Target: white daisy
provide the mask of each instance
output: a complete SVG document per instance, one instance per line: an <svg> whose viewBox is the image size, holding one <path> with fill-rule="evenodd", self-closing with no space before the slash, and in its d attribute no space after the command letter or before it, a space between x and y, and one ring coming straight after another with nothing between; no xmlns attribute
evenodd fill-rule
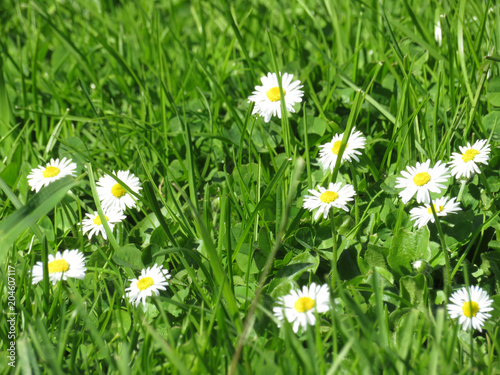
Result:
<svg viewBox="0 0 500 375"><path fill-rule="evenodd" d="M155 265L142 270L141 275L138 279L132 279L131 282L130 287L126 288L126 295L131 303L137 306L141 300L144 306L146 303L146 298L154 295L158 295L160 290L166 290L165 286L169 285L167 280L171 278L171 276L167 270L163 270L161 266Z"/></svg>
<svg viewBox="0 0 500 375"><path fill-rule="evenodd" d="M306 195L303 204L303 208L310 210L318 209L313 220L317 220L322 213L325 220L327 218L331 207L341 208L347 212L349 211L346 205L346 203L353 200L353 197L356 193L352 185L348 184L342 187L342 182L330 183L328 189L318 186L319 191L313 190L308 190L312 195Z"/></svg>
<svg viewBox="0 0 500 375"><path fill-rule="evenodd" d="M459 318L458 324L462 324L462 329L467 330L473 328L478 330L481 332L485 321L492 316L487 312L493 310L492 304L493 300L489 298L488 294L478 286L471 286L469 290L465 287L451 295L450 299L451 303L447 306L449 314L452 319Z"/></svg>
<svg viewBox="0 0 500 375"><path fill-rule="evenodd" d="M477 140L472 147L468 142L466 147L460 146L459 145L460 153L454 152L451 157L452 161L448 163L451 165L451 174L457 178L457 179L465 176L467 179L472 176L474 172L480 174L481 172L476 163L488 164L490 150L490 146L487 142L487 140Z"/></svg>
<svg viewBox="0 0 500 375"><path fill-rule="evenodd" d="M88 232L88 236L89 240L95 235L101 234L104 239L108 239L106 233L100 217L97 211L94 211L94 214L86 213L87 219L82 219L82 228L84 234ZM111 231L113 231L114 225L115 224L125 219L126 217L121 210L112 209L114 210L103 210L105 217L106 221L107 221Z"/></svg>
<svg viewBox="0 0 500 375"><path fill-rule="evenodd" d="M78 166L69 159L64 158L59 161L59 159L51 159L49 163L44 167L39 164L38 168L32 169L30 173L27 177L28 183L35 192L37 192L43 187L48 185L52 182L60 179L64 177L69 175L76 176L75 171Z"/></svg>
<svg viewBox="0 0 500 375"><path fill-rule="evenodd" d="M280 93L278 79L276 73L268 73L268 75L261 78L262 86L256 86L255 90L249 98L249 102L253 101L255 104L252 114L258 114L264 117L264 122L269 122L272 116L277 116L281 119ZM282 77L282 87L286 106L286 110L293 113L295 111L293 107L294 104L302 101L303 91L299 89L303 87L298 80L292 82L293 76L292 74L284 73Z"/></svg>
<svg viewBox="0 0 500 375"><path fill-rule="evenodd" d="M309 288L303 286L302 290L292 290L290 294L279 298L277 306L273 308L274 315L279 319L283 321L285 319L293 325L293 331L298 332L299 327L306 329L308 324L315 325L316 319L315 312L320 313L326 312L331 308L329 291L329 287L325 284L321 286L312 283Z"/></svg>
<svg viewBox="0 0 500 375"><path fill-rule="evenodd" d="M104 209L114 209L123 211L128 207L132 208L136 206L136 199L119 183L110 175L106 175L97 180L97 191ZM139 194L139 190L141 190L140 181L134 174L127 171L119 171L116 175L126 186L135 193ZM112 175L115 175L114 170Z"/></svg>
<svg viewBox="0 0 500 375"><path fill-rule="evenodd" d="M332 141L320 146L320 157L319 161L322 165L324 169L330 169L333 174L333 172L337 159L344 133L340 134L336 134L333 138ZM362 154L357 149L363 149L365 145L366 139L360 131L355 131L354 127L349 137L344 151L342 155L341 163L347 161L351 162L353 160L359 161L358 155Z"/></svg>
<svg viewBox="0 0 500 375"><path fill-rule="evenodd" d="M448 169L441 161L438 161L434 167L430 168L430 159L423 163L417 162L416 167L407 167L407 171L402 171L401 173L403 177L398 177L396 188L404 188L399 194L404 204L406 203L416 194L417 203L430 203L429 191L430 192L438 193L447 186L440 183L446 182L448 177L450 177Z"/></svg>
<svg viewBox="0 0 500 375"><path fill-rule="evenodd" d="M414 225L418 227L419 229L424 226L430 221L434 224L434 218L431 207L428 203L426 205L414 208L410 210L410 220L415 221ZM456 198L453 198L448 201L448 197L442 197L433 201L434 206L437 216L445 216L451 213L455 213L461 210L459 203L455 202Z"/></svg>
<svg viewBox="0 0 500 375"><path fill-rule="evenodd" d="M54 285L59 280L65 280L69 277L73 278L82 279L85 277L86 268L85 265L85 258L83 254L77 250L65 250L62 254L58 251L55 256L48 254L48 272L50 280ZM44 279L43 278L43 264L40 260L33 268L32 274L33 278L33 285Z"/></svg>

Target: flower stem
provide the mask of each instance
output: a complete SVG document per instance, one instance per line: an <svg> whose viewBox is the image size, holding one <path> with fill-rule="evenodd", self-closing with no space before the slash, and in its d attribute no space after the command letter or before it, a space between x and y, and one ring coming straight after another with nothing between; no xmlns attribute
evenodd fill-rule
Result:
<svg viewBox="0 0 500 375"><path fill-rule="evenodd" d="M466 179L462 179L460 189L457 198L457 202L459 202L461 201L465 186L465 185L467 181Z"/></svg>
<svg viewBox="0 0 500 375"><path fill-rule="evenodd" d="M449 299L451 288L451 272L450 259L447 248L444 234L442 230L441 224L436 212L434 203L431 198L431 203L430 205L432 212L436 225L438 232L445 261L444 277L445 293L448 301L448 297Z"/></svg>
<svg viewBox="0 0 500 375"><path fill-rule="evenodd" d="M337 233L335 225L334 216L334 209L332 208L331 226L332 232L332 240L333 244L332 255L332 262L331 266L332 270L331 281L331 287L332 293L335 289L336 283L336 281L338 279L337 264L337 260L338 256L337 254L338 250L337 239Z"/></svg>

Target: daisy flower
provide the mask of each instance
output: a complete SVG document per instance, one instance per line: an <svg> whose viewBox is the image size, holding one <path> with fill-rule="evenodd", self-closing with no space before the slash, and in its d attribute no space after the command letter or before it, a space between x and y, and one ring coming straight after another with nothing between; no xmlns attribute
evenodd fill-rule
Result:
<svg viewBox="0 0 500 375"><path fill-rule="evenodd" d="M396 188L404 188L399 194L404 204L406 203L416 194L417 203L430 203L429 191L430 192L438 193L447 186L441 184L444 182L450 177L448 169L441 161L438 161L434 167L430 167L430 159L423 163L417 162L416 167L407 167L407 171L402 171L401 173L403 177L398 177Z"/></svg>
<svg viewBox="0 0 500 375"><path fill-rule="evenodd" d="M27 177L28 183L33 190L37 192L43 187L48 185L52 182L60 179L64 177L69 175L76 176L75 171L78 166L69 159L64 158L59 161L59 159L51 159L49 163L44 167L39 165L38 168L32 169L30 173Z"/></svg>
<svg viewBox="0 0 500 375"><path fill-rule="evenodd" d="M86 213L87 219L82 219L82 224L83 234L89 232L88 235L89 240L95 235L101 234L104 239L108 239L106 233L100 217L97 211L94 211L94 214ZM111 209L113 210L103 210L105 218L109 225L111 231L113 231L114 225L115 224L125 219L126 217L121 210Z"/></svg>
<svg viewBox="0 0 500 375"><path fill-rule="evenodd" d="M85 258L83 254L77 250L65 250L62 254L58 251L55 256L50 254L48 256L48 272L50 280L54 285L59 280L65 280L69 277L73 278L82 279L85 277L86 268L85 265ZM33 268L32 272L33 280L33 285L44 279L43 278L43 264L40 260Z"/></svg>
<svg viewBox="0 0 500 375"><path fill-rule="evenodd" d="M465 287L451 295L450 300L451 303L447 306L449 315L452 319L459 318L458 324L462 324L462 328L465 330L472 328L479 330L481 332L485 321L492 316L487 312L493 310L492 304L493 300L489 298L488 294L478 286L471 286L469 289Z"/></svg>
<svg viewBox="0 0 500 375"><path fill-rule="evenodd" d="M253 110L252 114L258 114L264 117L264 122L269 122L272 116L277 116L281 119L280 93L278 79L276 73L268 73L268 75L261 78L262 86L256 86L255 90L249 98L249 102L255 102L255 106ZM293 76L292 74L284 73L282 77L282 86L286 108L286 110L293 113L295 111L293 107L294 104L302 101L303 91L299 89L303 87L298 80L292 82Z"/></svg>
<svg viewBox="0 0 500 375"><path fill-rule="evenodd" d="M290 294L279 298L277 306L273 308L274 315L280 320L286 320L292 324L294 333L298 332L299 327L306 329L308 324L315 325L316 320L315 313L323 313L327 311L331 308L328 284L320 286L312 283L309 288L303 286L302 290L292 290Z"/></svg>
<svg viewBox="0 0 500 375"><path fill-rule="evenodd" d="M160 290L166 290L165 286L169 285L168 281L171 277L167 270L163 270L161 266L155 265L142 270L141 275L138 279L132 279L131 282L130 287L126 288L126 295L131 303L137 306L141 300L144 306L146 305L146 298L154 295L158 295Z"/></svg>
<svg viewBox="0 0 500 375"><path fill-rule="evenodd" d="M332 141L320 146L320 157L319 161L322 165L324 169L330 169L332 173L334 169L344 133L340 134L336 134L333 138ZM357 149L363 149L365 145L366 139L360 131L355 131L355 127L349 137L346 147L342 155L341 163L347 161L351 162L353 160L359 161L358 157L356 156L362 153Z"/></svg>
<svg viewBox="0 0 500 375"><path fill-rule="evenodd" d="M410 220L415 221L414 225L419 229L424 226L430 221L434 224L434 218L431 207L428 203L426 205L414 208L410 210ZM453 198L448 201L448 197L442 197L434 200L434 206L437 216L445 216L451 213L455 213L461 210L459 203L455 202L456 198Z"/></svg>
<svg viewBox="0 0 500 375"><path fill-rule="evenodd" d="M457 179L465 176L467 179L472 176L474 172L480 174L481 172L477 164L478 163L487 164L489 159L490 147L486 140L477 140L472 147L468 142L466 147L460 146L459 145L460 153L454 152L451 157L452 161L448 163L451 165L451 174L457 178Z"/></svg>
<svg viewBox="0 0 500 375"><path fill-rule="evenodd" d="M106 175L97 180L97 192L98 194L104 209L114 209L123 211L128 207L132 208L136 206L136 200L127 190L110 175ZM140 181L134 174L127 171L118 171L117 175L113 170L113 175L115 175L131 190L135 193L139 194L139 190L141 190Z"/></svg>
<svg viewBox="0 0 500 375"><path fill-rule="evenodd" d="M346 205L346 203L353 200L353 197L356 193L352 185L348 184L342 187L342 182L330 183L328 189L318 186L319 191L313 190L308 191L313 195L306 195L303 204L303 208L310 210L318 209L313 220L317 220L322 213L325 220L327 218L331 207L340 208L347 212L349 211Z"/></svg>

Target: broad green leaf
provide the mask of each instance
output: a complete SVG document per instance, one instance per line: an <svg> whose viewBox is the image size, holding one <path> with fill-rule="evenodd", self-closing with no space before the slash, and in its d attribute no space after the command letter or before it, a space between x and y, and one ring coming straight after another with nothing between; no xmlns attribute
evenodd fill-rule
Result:
<svg viewBox="0 0 500 375"><path fill-rule="evenodd" d="M424 309L427 303L427 279L423 274L419 274L415 276L405 276L400 279L400 296L409 302L416 307L420 309Z"/></svg>
<svg viewBox="0 0 500 375"><path fill-rule="evenodd" d="M364 263L361 270L363 273L367 273L374 267L378 267L388 269L388 267L385 254L388 250L381 247L369 244L368 247L363 256Z"/></svg>
<svg viewBox="0 0 500 375"><path fill-rule="evenodd" d="M395 276L402 276L410 274L412 269L411 263L419 259L429 259L429 229L425 226L415 232L408 232L402 228L396 234L391 243L391 245L387 259L388 264L394 272Z"/></svg>
<svg viewBox="0 0 500 375"><path fill-rule="evenodd" d="M487 88L487 98L488 102L494 106L499 107L500 107L500 77L496 77L489 81Z"/></svg>
<svg viewBox="0 0 500 375"><path fill-rule="evenodd" d="M498 142L499 140L500 142L500 111L492 111L492 112L483 117L482 122L483 127L486 132L488 137L491 132L493 134L492 138ZM500 92L497 94L500 95Z"/></svg>
<svg viewBox="0 0 500 375"><path fill-rule="evenodd" d="M26 229L33 225L41 218L51 211L63 198L69 190L79 184L74 178L68 176L52 183L38 192L28 201L26 205L20 208L3 220L0 224L0 255L3 255L7 250L19 237Z"/></svg>
<svg viewBox="0 0 500 375"><path fill-rule="evenodd" d="M119 265L135 269L141 269L145 267L141 259L141 255L142 255L141 251L131 244L123 246L117 250L113 256L113 260Z"/></svg>
<svg viewBox="0 0 500 375"><path fill-rule="evenodd" d="M291 259L290 263L284 267L278 272L269 285L268 290L271 296L275 298L281 295L279 287L291 285L293 281L296 281L304 272L308 271L315 272L319 265L319 256L314 256L309 252L305 252Z"/></svg>

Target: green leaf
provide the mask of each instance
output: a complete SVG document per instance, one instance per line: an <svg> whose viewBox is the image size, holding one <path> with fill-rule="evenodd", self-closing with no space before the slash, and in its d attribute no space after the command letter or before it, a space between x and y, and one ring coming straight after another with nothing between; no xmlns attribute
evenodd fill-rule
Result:
<svg viewBox="0 0 500 375"><path fill-rule="evenodd" d="M2 137L10 131L10 109L8 100L6 87L4 79L3 68L3 61L0 55L0 138ZM8 150L11 146L12 139L9 139L4 141L5 150Z"/></svg>
<svg viewBox="0 0 500 375"><path fill-rule="evenodd" d="M496 77L489 81L487 89L487 98L488 102L494 106L499 107L500 107L500 77Z"/></svg>
<svg viewBox="0 0 500 375"><path fill-rule="evenodd" d="M411 263L419 259L429 259L430 255L429 250L429 229L425 226L415 232L408 232L402 228L396 234L392 241L387 260L388 264L394 272L395 276L403 276L411 273L412 268Z"/></svg>
<svg viewBox="0 0 500 375"><path fill-rule="evenodd" d="M405 276L400 279L400 296L409 302L416 307L423 310L427 303L427 279L423 274L419 274L415 276Z"/></svg>
<svg viewBox="0 0 500 375"><path fill-rule="evenodd" d="M483 117L482 122L482 124L488 136L491 132L493 134L492 139L498 141L500 141L500 111L493 111L487 115Z"/></svg>
<svg viewBox="0 0 500 375"><path fill-rule="evenodd" d="M269 285L268 291L273 298L280 296L282 291L282 287L286 287L290 285L300 277L306 271L316 272L319 265L319 257L313 255L309 252L305 252L293 258L288 265L284 267L278 272Z"/></svg>
<svg viewBox="0 0 500 375"><path fill-rule="evenodd" d="M5 168L4 168L0 174L0 177L8 184L10 188L13 188L15 182L19 175L19 164L15 162L8 164Z"/></svg>
<svg viewBox="0 0 500 375"><path fill-rule="evenodd" d="M385 256L386 249L381 247L369 244L367 249L364 255L364 259L369 267L380 267L385 269L389 269L386 261Z"/></svg>
<svg viewBox="0 0 500 375"><path fill-rule="evenodd" d="M63 198L69 190L81 182L74 181L73 177L68 176L52 183L38 192L28 201L26 205L20 208L3 220L0 224L0 258L7 250L19 237L26 229L33 225L41 218L51 211Z"/></svg>
<svg viewBox="0 0 500 375"><path fill-rule="evenodd" d="M141 259L141 255L142 255L141 251L131 244L123 246L118 249L113 256L113 259L118 265L135 269L143 269L144 265Z"/></svg>

